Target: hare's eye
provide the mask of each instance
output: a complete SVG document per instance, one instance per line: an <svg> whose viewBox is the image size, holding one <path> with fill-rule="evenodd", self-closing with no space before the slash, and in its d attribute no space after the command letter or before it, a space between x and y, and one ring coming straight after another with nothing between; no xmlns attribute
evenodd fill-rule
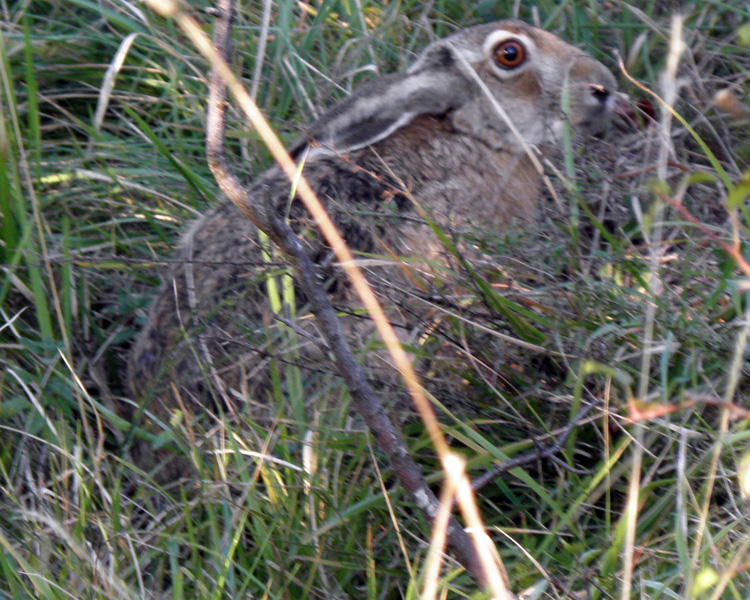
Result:
<svg viewBox="0 0 750 600"><path fill-rule="evenodd" d="M499 66L505 69L515 69L524 63L527 57L526 51L524 45L519 41L515 39L510 39L502 42L495 47L494 52L494 59Z"/></svg>

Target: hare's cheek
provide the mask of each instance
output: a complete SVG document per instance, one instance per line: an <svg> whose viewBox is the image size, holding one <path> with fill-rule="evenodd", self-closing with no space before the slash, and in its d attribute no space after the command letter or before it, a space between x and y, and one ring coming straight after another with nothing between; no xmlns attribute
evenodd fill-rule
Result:
<svg viewBox="0 0 750 600"><path fill-rule="evenodd" d="M516 135L520 134L525 144L536 144L543 143L547 138L546 125L549 121L550 115L550 108L547 101L537 73L532 69L528 69L515 77L507 80L494 91L497 102L502 108L502 112L496 107L495 103L488 103L487 126L503 132L509 144L518 145Z"/></svg>
<svg viewBox="0 0 750 600"><path fill-rule="evenodd" d="M552 124L550 128L552 134L553 142L559 144L563 141L565 133L566 121L565 119L556 119Z"/></svg>

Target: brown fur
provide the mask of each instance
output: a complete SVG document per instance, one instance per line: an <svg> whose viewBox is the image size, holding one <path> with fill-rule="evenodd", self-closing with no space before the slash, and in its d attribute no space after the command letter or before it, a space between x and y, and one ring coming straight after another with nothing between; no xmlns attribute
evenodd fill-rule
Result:
<svg viewBox="0 0 750 600"><path fill-rule="evenodd" d="M303 171L348 243L359 256L381 255L386 259L367 263L372 280L393 284L381 289L391 305L408 303L408 297L394 298L394 289L429 289L433 273L431 265L446 263L445 250L416 208L415 201L442 228L451 233L478 226L502 230L512 223L530 224L534 219L539 176L514 137L471 81L465 81L444 41L431 45L408 74L377 79L327 114L310 129L310 137L324 140L337 152L313 151ZM134 346L130 376L133 397L162 419L180 402L191 411L201 411L209 398L257 402L257 413L264 410L262 390L268 385L263 365L278 339L273 332L276 324L269 311L265 281L274 267L264 266L256 229L225 199L195 222L184 237L174 266L155 300L147 324ZM566 69L570 68L570 121L580 125L597 124L605 112L592 103L590 84L614 89L614 79L599 63L554 36L513 20L469 29L450 39L452 47L477 53L487 36L498 30L516 32L532 39L535 46L532 67L507 80L497 75L486 61L474 61L473 67L530 142L542 148L555 142L549 134L560 118L559 91ZM346 282L332 263L332 257L298 200L289 203L289 184L277 167L260 176L249 192L256 200L269 202L282 214L287 214L320 269L321 280L327 280L334 301L341 307L356 307ZM387 98L390 91L407 105L417 95L420 102L435 102L437 114L418 114L382 139L369 120L361 142L346 140L350 148L338 146L358 123L350 114L369 111L386 125L400 115ZM344 326L353 337L368 335L371 329L361 318L349 317ZM296 324L317 339L314 322L303 310L297 317ZM315 344L303 338L302 358L321 354ZM138 460L147 467L156 458L141 444ZM390 318L407 327L413 319L393 308ZM294 156L302 159L308 144L303 140L291 149ZM435 79L435 90L419 88L421 80ZM401 264L393 256L411 257L410 262Z"/></svg>

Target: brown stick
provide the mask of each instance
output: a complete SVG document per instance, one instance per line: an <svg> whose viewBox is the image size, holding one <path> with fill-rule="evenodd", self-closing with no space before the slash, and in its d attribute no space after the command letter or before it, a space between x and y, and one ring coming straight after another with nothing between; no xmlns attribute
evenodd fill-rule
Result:
<svg viewBox="0 0 750 600"><path fill-rule="evenodd" d="M316 279L314 265L293 230L277 217L273 209L262 201L252 198L231 167L225 151L227 85L213 70L210 77L206 145L209 165L222 191L257 227L263 231L281 248L295 271L298 281L308 300L312 311L334 357L339 371L357 408L400 482L415 503L431 521L435 516L438 505L437 499L428 486L419 468L410 457L401 436L390 420L380 401L367 381L348 344L328 297ZM479 585L486 589L488 577L471 538L453 517L448 528L448 546L456 559ZM214 44L226 62L231 58L231 27L234 14L233 0L218 0L218 18L215 25Z"/></svg>

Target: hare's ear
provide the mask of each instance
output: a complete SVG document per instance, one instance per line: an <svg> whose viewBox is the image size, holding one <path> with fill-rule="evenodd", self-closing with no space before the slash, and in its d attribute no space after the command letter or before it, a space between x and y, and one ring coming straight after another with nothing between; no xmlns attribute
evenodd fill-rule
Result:
<svg viewBox="0 0 750 600"><path fill-rule="evenodd" d="M425 51L417 62L405 73L382 76L359 87L346 99L329 110L309 129L306 136L291 147L290 152L296 159L308 145L315 145L314 154L326 154L353 151L382 140L420 115L442 115L462 105L470 96L473 85L462 74L457 66L453 48L446 43L436 42Z"/></svg>

